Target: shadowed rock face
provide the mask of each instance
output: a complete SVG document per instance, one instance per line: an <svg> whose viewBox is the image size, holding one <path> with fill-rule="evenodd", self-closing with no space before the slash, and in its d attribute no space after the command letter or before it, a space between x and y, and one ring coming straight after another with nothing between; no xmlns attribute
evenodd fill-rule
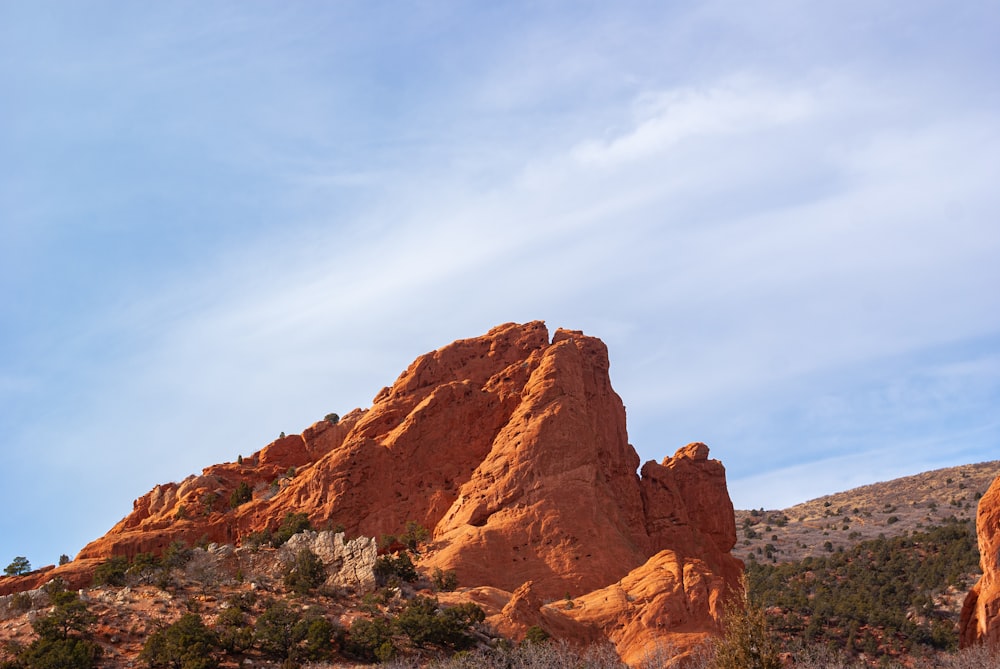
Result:
<svg viewBox="0 0 1000 669"><path fill-rule="evenodd" d="M368 410L353 410L333 426L325 421L274 442L241 462L213 466L181 482L158 486L135 502L133 512L80 552L80 559L163 551L172 541L238 543L254 531L275 527L288 512L306 512L315 528L343 526L349 536L399 533L411 519L432 530L432 542L420 565L455 570L462 586L487 586L509 594L520 591L503 624L514 635L547 614L551 628L589 630L574 636L605 635L629 648L642 648L658 635L679 629L696 636L715 630L720 598L737 579L743 565L728 554L736 540L733 508L726 489L724 469L703 444L691 444L659 463L647 462L638 476L639 458L627 439L624 405L610 385L608 353L602 341L575 331L557 329L551 338L543 322L503 325L478 338L461 340L416 359L391 387L381 390ZM568 615L538 603L568 596L586 598L586 611ZM229 498L242 481L254 490L251 501L230 509Z"/></svg>
<svg viewBox="0 0 1000 669"><path fill-rule="evenodd" d="M995 645L1000 644L1000 477L998 477L980 500L977 515L977 532L980 555L980 566L984 574L966 597L960 619L960 645L964 647L983 642Z"/></svg>

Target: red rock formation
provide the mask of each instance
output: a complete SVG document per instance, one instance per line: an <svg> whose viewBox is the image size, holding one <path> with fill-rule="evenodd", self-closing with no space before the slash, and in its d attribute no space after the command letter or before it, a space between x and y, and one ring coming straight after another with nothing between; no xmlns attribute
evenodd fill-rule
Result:
<svg viewBox="0 0 1000 669"><path fill-rule="evenodd" d="M514 633L536 623L585 641L596 633L612 638L626 655L667 633L681 631L698 636L716 630L717 602L727 584L735 584L742 565L728 554L736 540L733 509L726 490L724 469L703 444L691 444L659 464L649 461L638 476L639 458L627 440L624 405L609 383L607 349L600 340L575 331L557 330L550 341L543 322L501 325L482 337L462 340L419 358L392 385L379 393L369 410L354 410L334 425L320 421L301 434L281 438L242 462L210 466L201 475L157 487L135 502L133 512L79 554L80 559L163 551L172 541L239 543L252 532L275 527L288 512L306 512L316 528L342 524L350 536L399 533L411 519L432 530L433 542L420 565L456 570L460 584L508 592L509 606L497 614ZM537 603L567 596L586 602L586 615L562 612ZM253 499L231 510L228 499L242 481L254 488Z"/></svg>
<svg viewBox="0 0 1000 669"><path fill-rule="evenodd" d="M983 642L1000 646L1000 477L998 477L980 500L977 515L977 532L980 555L980 563L983 575L966 597L960 619L960 645L964 647Z"/></svg>

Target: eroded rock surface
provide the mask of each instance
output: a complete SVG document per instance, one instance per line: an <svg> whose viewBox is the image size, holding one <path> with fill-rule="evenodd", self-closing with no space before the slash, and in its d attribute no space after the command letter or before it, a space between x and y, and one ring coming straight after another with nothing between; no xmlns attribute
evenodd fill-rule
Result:
<svg viewBox="0 0 1000 669"><path fill-rule="evenodd" d="M978 508L976 525L980 557L980 563L983 575L967 596L960 618L960 645L964 647L984 642L1000 646L1000 476L992 484L980 500Z"/></svg>

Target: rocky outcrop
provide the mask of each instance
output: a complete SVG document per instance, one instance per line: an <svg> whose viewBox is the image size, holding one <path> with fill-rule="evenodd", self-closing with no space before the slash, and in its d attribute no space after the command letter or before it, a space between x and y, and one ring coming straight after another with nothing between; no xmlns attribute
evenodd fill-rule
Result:
<svg viewBox="0 0 1000 669"><path fill-rule="evenodd" d="M359 537L346 541L344 533L335 533L330 531L316 532L309 531L294 535L280 548L280 559L286 564L291 564L300 550L306 549L315 554L322 562L326 568L328 575L324 585L332 587L348 587L363 591L372 589L376 586L375 567L377 556L377 548L375 540L369 537Z"/></svg>
<svg viewBox="0 0 1000 669"><path fill-rule="evenodd" d="M976 525L980 555L980 563L983 574L979 581L972 589L966 598L960 618L960 646L965 647L984 642L993 645L1000 645L1000 476L992 484L980 500L978 508Z"/></svg>
<svg viewBox="0 0 1000 669"><path fill-rule="evenodd" d="M353 410L334 424L322 420L298 435L285 436L249 457L205 469L201 475L157 487L134 503L133 511L106 534L82 550L79 560L162 551L173 541L239 543L256 531L275 528L289 512L306 512L314 528L343 527L349 536L377 537L401 532L410 520L430 529L433 538L420 567L454 569L462 586L482 586L508 599L496 614L515 635L534 623L584 640L596 634L612 638L625 655L668 633L704 635L716 630L719 598L727 586L735 584L742 565L728 554L736 540L734 517L721 463L710 459L705 444L691 444L665 460L642 465L627 439L625 408L610 384L608 352L601 340L561 328L550 337L543 322L501 325L481 337L459 341L420 357L365 410ZM567 613L540 603L568 598L586 605ZM253 491L245 504L233 494L244 483Z"/></svg>

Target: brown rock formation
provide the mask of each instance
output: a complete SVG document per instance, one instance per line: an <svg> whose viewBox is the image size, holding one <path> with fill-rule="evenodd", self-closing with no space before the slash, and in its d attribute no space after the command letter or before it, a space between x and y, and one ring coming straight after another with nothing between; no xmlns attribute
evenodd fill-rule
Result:
<svg viewBox="0 0 1000 669"><path fill-rule="evenodd" d="M456 570L460 584L508 593L504 610L495 612L515 635L534 623L585 640L596 634L610 637L629 658L664 634L681 631L699 636L715 630L720 593L735 582L742 565L728 554L736 540L733 508L726 490L724 469L703 444L691 444L661 463L647 462L638 476L639 458L627 440L624 405L609 383L607 349L600 340L575 331L557 330L550 341L543 322L501 325L482 337L459 341L417 359L392 385L379 393L368 410L354 410L333 426L325 421L273 443L244 461L208 467L201 475L156 487L134 503L134 511L80 553L80 559L163 551L172 541L238 543L254 531L275 527L288 512L307 512L314 527L344 526L349 536L399 533L410 519L432 530L433 541L420 565ZM242 481L253 488L253 500L230 509L229 498ZM539 604L569 595L585 605L568 612Z"/></svg>
<svg viewBox="0 0 1000 669"><path fill-rule="evenodd" d="M960 647L967 647L977 643L987 643L1000 646L1000 476L992 484L979 502L976 525L980 555L980 563L983 575L967 596L960 618Z"/></svg>

